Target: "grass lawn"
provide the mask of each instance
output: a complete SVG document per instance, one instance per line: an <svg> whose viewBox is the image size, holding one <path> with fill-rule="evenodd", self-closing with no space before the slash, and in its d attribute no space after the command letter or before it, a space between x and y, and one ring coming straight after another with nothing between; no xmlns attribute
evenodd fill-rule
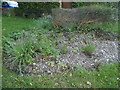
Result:
<svg viewBox="0 0 120 90"><path fill-rule="evenodd" d="M44 22L42 18L41 20L40 18L41 22L39 20L31 19L24 18L14 17L2 17L2 33L3 35L7 35L9 33L13 31L26 30L37 29L41 28L41 24L43 27Z"/></svg>
<svg viewBox="0 0 120 90"><path fill-rule="evenodd" d="M25 75L21 76L13 72L6 68L7 67L3 65L2 72L2 87L5 88L63 88L67 87L72 88L78 87L79 88L91 88L89 87L96 88L118 88L118 83L120 79L119 76L120 74L118 70L118 63L114 64L104 65L101 66L99 71L93 70L95 71L87 71L81 67L78 67L78 70L74 71L68 71L64 73L59 74L47 75L43 75L33 76ZM3 32L2 30L4 36L7 36L7 34L13 31L24 30L30 30L34 29L35 30L43 28L46 29L51 29L50 24L48 23L43 19L36 20L32 19L28 19L15 17L3 17L2 20L3 20L2 27Z"/></svg>
<svg viewBox="0 0 120 90"><path fill-rule="evenodd" d="M51 75L47 75L41 76L42 75L34 76L26 76L28 75L21 76L16 74L16 73L8 71L3 65L3 88L54 88L52 87L59 88L63 88L67 87L72 88L78 87L79 88L90 88L88 87L97 88L117 88L118 86L118 81L119 77L118 72L118 64L110 64L112 65L103 66L101 67L99 72L95 71L89 72L85 70L80 68L79 70L72 72L68 72L60 74Z"/></svg>

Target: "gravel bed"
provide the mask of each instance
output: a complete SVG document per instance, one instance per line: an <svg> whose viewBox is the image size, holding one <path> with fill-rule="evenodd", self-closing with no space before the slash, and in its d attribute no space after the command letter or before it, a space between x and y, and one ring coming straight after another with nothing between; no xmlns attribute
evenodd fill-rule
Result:
<svg viewBox="0 0 120 90"><path fill-rule="evenodd" d="M63 43L67 43L66 46L68 52L66 54L62 54L54 60L47 59L45 58L41 58L40 56L36 56L36 62L33 63L28 65L25 69L25 73L28 74L37 75L46 73L49 74L60 73L64 72L68 70L75 70L75 66L83 67L88 70L97 70L101 64L109 64L113 63L120 62L120 60L118 58L118 43L119 41L115 39L116 40L105 40L100 38L96 38L94 34L93 34L92 38L90 35L92 34L82 34L75 33L71 34L64 34L60 39L59 37L60 44L59 42L58 47L62 45ZM86 42L93 43L95 46L95 50L92 54L91 56L88 56L83 53L79 48L82 46L86 46ZM10 62L5 62L6 65L12 69L14 69L13 64L12 66Z"/></svg>
<svg viewBox="0 0 120 90"><path fill-rule="evenodd" d="M51 74L59 72L63 72L70 69L69 66L73 70L74 67L72 66L78 66L83 67L88 70L94 70L98 69L101 64L106 64L115 63L120 61L118 58L118 41L116 40L113 41L109 40L104 40L104 41L100 39L94 37L90 38L88 34L71 34L71 38L74 38L73 42L67 35L62 35L64 36L60 39L61 43L57 46L59 46L66 42L68 43L66 47L68 51L66 54L62 54L58 59L57 57L55 61L47 60L43 60L44 62L43 61L42 63L42 59L37 59L38 61L34 64L36 65L29 66L27 67L29 72L27 73L35 73L33 74L46 73ZM87 56L79 50L79 47L84 46L86 45L85 41L86 39L86 42L89 42L94 44L96 49L95 50L92 54L92 56L91 57ZM63 66L58 63L61 62L64 64ZM37 70L34 69L37 68ZM66 64L66 68L65 66Z"/></svg>

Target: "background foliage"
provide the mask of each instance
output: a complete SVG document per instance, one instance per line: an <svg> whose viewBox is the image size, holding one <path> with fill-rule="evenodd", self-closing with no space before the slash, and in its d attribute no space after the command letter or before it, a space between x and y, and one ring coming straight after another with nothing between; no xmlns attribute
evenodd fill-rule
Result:
<svg viewBox="0 0 120 90"><path fill-rule="evenodd" d="M51 13L51 9L54 8L59 7L59 3L55 2L19 2L19 8L15 8L15 13L19 16L23 15L24 11L28 9L42 10L47 10L48 13Z"/></svg>
<svg viewBox="0 0 120 90"><path fill-rule="evenodd" d="M15 8L15 11L16 15L20 16L24 14L23 13L26 9L30 9L43 10L47 10L48 13L51 13L51 9L54 8L59 8L59 2L19 2L19 8ZM116 2L73 2L72 5L73 8L78 8L83 6L96 5L102 5L114 8L117 8L118 7L118 3Z"/></svg>

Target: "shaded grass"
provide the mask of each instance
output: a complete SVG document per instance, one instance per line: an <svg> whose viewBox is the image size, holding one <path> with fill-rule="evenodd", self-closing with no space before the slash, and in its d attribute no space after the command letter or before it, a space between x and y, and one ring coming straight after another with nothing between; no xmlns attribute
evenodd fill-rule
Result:
<svg viewBox="0 0 120 90"><path fill-rule="evenodd" d="M81 29L85 30L88 29L86 30L91 29L100 29L104 31L113 32L119 33L120 32L118 28L118 22L114 21L109 21L111 22L108 22L100 24L96 24L84 25Z"/></svg>
<svg viewBox="0 0 120 90"><path fill-rule="evenodd" d="M51 24L50 25L49 20L46 20L41 18L37 20L33 19L24 18L16 17L2 17L2 31L3 33L1 34L6 35L9 33L13 31L26 30L31 30L36 29L34 30L38 29L43 28L45 29L45 28L50 26Z"/></svg>
<svg viewBox="0 0 120 90"><path fill-rule="evenodd" d="M25 19L24 17L24 19L16 17L2 17L2 25L3 35L5 35L11 32L11 31L22 30L28 30L34 27L34 24L32 19Z"/></svg>
<svg viewBox="0 0 120 90"><path fill-rule="evenodd" d="M116 79L120 78L118 76L118 64L111 64L109 65L101 66L99 71L87 71L81 68L80 68L76 71L70 71L60 74L49 75L45 75L41 76L42 75L34 76L28 76L26 75L22 76L18 75L13 72L11 72L8 70L3 66L3 88L49 88L54 87L58 88L65 87L74 88L72 87L85 88L91 88L89 87L98 88L118 88L118 80Z"/></svg>

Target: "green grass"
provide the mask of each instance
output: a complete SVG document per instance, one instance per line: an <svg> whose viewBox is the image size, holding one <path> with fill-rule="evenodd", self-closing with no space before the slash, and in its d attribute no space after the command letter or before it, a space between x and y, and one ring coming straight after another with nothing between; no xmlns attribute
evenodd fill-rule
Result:
<svg viewBox="0 0 120 90"><path fill-rule="evenodd" d="M79 70L72 72L71 71L61 74L48 75L40 76L42 75L34 76L28 76L26 75L22 76L18 75L13 72L11 72L3 66L3 88L54 88L52 87L59 88L63 87L61 88L67 87L71 88L75 87L82 88L91 88L89 87L96 88L118 88L118 81L117 79L119 78L118 71L118 64L111 64L109 65L101 66L100 71L87 71L81 68Z"/></svg>
<svg viewBox="0 0 120 90"><path fill-rule="evenodd" d="M84 25L81 29L85 30L88 29L86 30L91 29L100 29L104 31L107 31L119 33L120 32L118 28L118 22L112 21L110 22L108 22L100 24L96 24Z"/></svg>
<svg viewBox="0 0 120 90"><path fill-rule="evenodd" d="M13 31L26 30L36 29L40 29L41 27L45 29L45 28L50 26L51 24L48 22L46 22L50 20L47 20L43 19L45 20L41 19L36 20L34 19L21 18L17 17L2 17L2 33L3 35L7 35L9 33Z"/></svg>
<svg viewBox="0 0 120 90"><path fill-rule="evenodd" d="M64 87L63 88L67 87L71 88L75 87L82 88L87 88L91 87L96 88L118 88L118 82L120 82L116 79L120 79L119 76L120 75L118 69L118 64L109 64L111 65L107 65L101 66L99 71L87 71L82 68L80 68L76 71L69 71L62 74L49 75L27 76L28 75L21 76L16 74L16 73L9 70L3 65L2 72L2 87L5 88L49 88L53 87L58 88ZM48 32L48 30L45 30L49 28L49 27L45 26L48 25L50 23L46 22L46 23L45 22L43 19L36 20L32 19L28 19L15 17L3 17L3 28L3 35L7 36L10 32L22 30L32 30L43 29L40 31L45 32L49 33ZM40 25L39 27L39 23L44 23L46 24L44 27L44 25ZM39 21L42 20L42 22Z"/></svg>
<svg viewBox="0 0 120 90"><path fill-rule="evenodd" d="M22 30L28 30L34 27L33 20L31 19L24 19L16 17L2 17L2 25L3 35L5 35L11 32L11 31Z"/></svg>
<svg viewBox="0 0 120 90"><path fill-rule="evenodd" d="M92 44L88 44L88 45L80 48L81 51L87 55L91 55L95 50L95 46Z"/></svg>

